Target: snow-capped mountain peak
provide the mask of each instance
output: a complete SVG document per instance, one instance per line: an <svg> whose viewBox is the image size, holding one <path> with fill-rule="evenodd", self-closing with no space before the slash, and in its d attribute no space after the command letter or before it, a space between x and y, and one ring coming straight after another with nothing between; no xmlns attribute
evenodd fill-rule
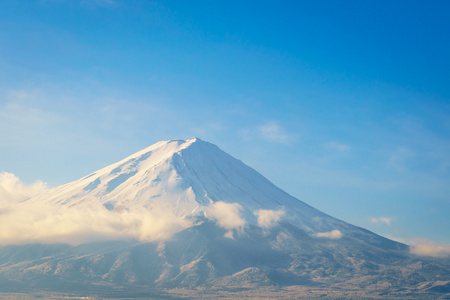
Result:
<svg viewBox="0 0 450 300"><path fill-rule="evenodd" d="M125 211L147 211L164 217L168 214L182 220L190 220L189 224L182 226L190 226L192 220L205 217L214 220L222 227L230 230L249 225L268 227L280 222L288 222L300 228L312 236L322 233L321 237L338 238L346 234L366 236L368 232L331 217L319 211L279 189L263 176L240 161L227 154L214 145L196 138L186 140L177 140L161 141L126 158L80 179L53 189L29 200L30 203L44 203L82 210L105 210L119 214Z"/></svg>
<svg viewBox="0 0 450 300"><path fill-rule="evenodd" d="M196 213L215 202L237 203L242 207L243 213L251 221L257 221L254 212L260 209L281 209L294 203L303 204L277 188L261 175L240 161L227 154L214 145L196 138L185 140L174 140L162 141L135 153L120 161L73 182L55 188L29 201L41 201L68 206L88 207L93 208L101 205L110 210L119 210L143 207L149 209L157 207L174 210L177 216L188 216Z"/></svg>

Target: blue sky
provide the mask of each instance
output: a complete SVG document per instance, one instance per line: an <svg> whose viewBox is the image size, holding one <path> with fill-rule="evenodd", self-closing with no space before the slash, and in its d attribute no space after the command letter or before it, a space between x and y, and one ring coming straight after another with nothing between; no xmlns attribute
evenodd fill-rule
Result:
<svg viewBox="0 0 450 300"><path fill-rule="evenodd" d="M257 170L287 192L331 215L389 237L405 240L423 239L446 244L450 244L450 58L450 5L448 1L232 1L157 1L75 0L9 1L0 1L0 171L17 174L27 185L41 179L53 187L74 180L123 158L160 140L196 137L212 142Z"/></svg>

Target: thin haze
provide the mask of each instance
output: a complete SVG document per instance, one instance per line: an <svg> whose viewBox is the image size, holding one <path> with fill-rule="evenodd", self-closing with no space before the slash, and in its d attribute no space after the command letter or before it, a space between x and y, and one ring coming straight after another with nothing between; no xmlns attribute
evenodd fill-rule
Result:
<svg viewBox="0 0 450 300"><path fill-rule="evenodd" d="M431 248L419 248L424 252L448 248L450 221L450 104L450 71L449 3L445 1L289 1L281 2L201 1L194 4L186 1L160 2L82 0L78 1L53 0L28 2L4 1L0 3L0 167L3 172L0 192L12 199L22 198L48 186L52 187L74 180L121 159L160 140L198 136L217 145L254 168L287 192L331 215L389 237L409 242L428 240Z"/></svg>

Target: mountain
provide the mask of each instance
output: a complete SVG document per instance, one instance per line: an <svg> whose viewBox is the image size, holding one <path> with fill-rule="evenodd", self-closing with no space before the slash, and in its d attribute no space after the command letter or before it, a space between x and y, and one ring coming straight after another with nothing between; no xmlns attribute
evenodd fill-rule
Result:
<svg viewBox="0 0 450 300"><path fill-rule="evenodd" d="M196 138L187 140L173 140L159 142L120 161L73 182L57 187L20 204L19 208L46 209L51 218L35 223L39 224L59 219L57 225L47 227L47 236L40 231L30 239L39 243L0 246L0 291L36 293L56 292L117 297L245 297L344 297L348 298L384 296L404 298L440 297L444 298L450 295L450 265L447 259L420 258L409 253L409 246L385 238L327 215L282 191L256 171L207 142Z"/></svg>

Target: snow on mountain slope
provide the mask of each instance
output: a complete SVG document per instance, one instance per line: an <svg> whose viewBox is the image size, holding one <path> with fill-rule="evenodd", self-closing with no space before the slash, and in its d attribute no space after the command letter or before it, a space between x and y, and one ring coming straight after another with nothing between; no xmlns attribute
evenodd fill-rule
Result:
<svg viewBox="0 0 450 300"><path fill-rule="evenodd" d="M108 210L117 212L143 208L151 210L171 210L179 217L187 217L201 215L208 215L208 207L218 202L236 203L246 223L258 224L258 213L260 222L270 221L270 211L274 211L273 217L277 218L282 216L299 225L304 225L314 231L313 226L322 231L335 229L337 222L342 227L346 227L343 223L331 218L282 191L257 172L240 161L227 154L214 145L195 138L187 140L173 140L159 142L124 159L76 181L57 187L28 201L32 203L48 203L83 209L98 209L101 205ZM266 212L266 221L263 216L259 211ZM326 219L325 226L321 219Z"/></svg>
<svg viewBox="0 0 450 300"><path fill-rule="evenodd" d="M165 239L182 230L188 228L205 219L214 221L219 226L227 230L226 236L230 238L243 231L246 226L256 226L267 229L281 222L286 222L299 228L312 237L326 239L337 239L348 236L386 247L398 248L400 244L390 241L365 230L351 225L322 213L278 188L257 172L240 161L227 154L214 145L196 138L186 140L161 141L120 161L73 182L49 190L20 204L14 212L0 221L6 228L0 235L5 243L13 242L16 237L22 237L21 244L29 238L34 241L78 243L95 239L110 239L131 237L146 241ZM84 234L88 236L88 240L83 239Z"/></svg>
<svg viewBox="0 0 450 300"><path fill-rule="evenodd" d="M165 206L169 209L179 207L178 215L182 216L190 214L198 206L191 188L183 186L182 179L177 173L172 163L173 155L192 144L196 140L183 141L177 140L166 142L159 142L116 163L95 172L81 179L55 188L28 201L31 202L44 202L73 207L97 208L100 204L111 210L121 210L136 207L150 208L160 205Z"/></svg>

